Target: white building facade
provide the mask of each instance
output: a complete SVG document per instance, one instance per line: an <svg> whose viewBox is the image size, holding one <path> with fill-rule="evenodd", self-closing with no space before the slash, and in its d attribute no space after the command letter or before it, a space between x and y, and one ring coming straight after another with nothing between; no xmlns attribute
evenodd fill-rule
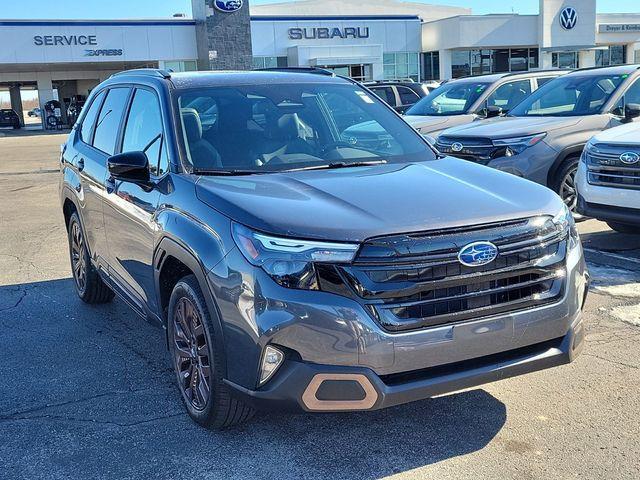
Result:
<svg viewBox="0 0 640 480"><path fill-rule="evenodd" d="M463 15L422 23L423 79L447 79L470 75L515 71L543 68L578 68L640 62L640 13L610 14L596 14L596 0L540 0L540 13L535 15L500 14L482 15Z"/></svg>

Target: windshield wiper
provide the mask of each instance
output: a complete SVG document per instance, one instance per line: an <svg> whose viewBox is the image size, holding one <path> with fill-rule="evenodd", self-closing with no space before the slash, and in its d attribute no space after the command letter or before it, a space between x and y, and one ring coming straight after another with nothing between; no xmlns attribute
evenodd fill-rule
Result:
<svg viewBox="0 0 640 480"><path fill-rule="evenodd" d="M232 176L236 176L257 174L266 173L259 171L252 170L232 169L227 170L209 169L201 169L193 168L193 174L200 175L209 175Z"/></svg>
<svg viewBox="0 0 640 480"><path fill-rule="evenodd" d="M377 165L381 164L385 164L388 162L385 160L372 160L370 161L346 162L332 162L328 164L314 165L284 170L285 172L289 172L309 170L332 169L345 168L367 166Z"/></svg>

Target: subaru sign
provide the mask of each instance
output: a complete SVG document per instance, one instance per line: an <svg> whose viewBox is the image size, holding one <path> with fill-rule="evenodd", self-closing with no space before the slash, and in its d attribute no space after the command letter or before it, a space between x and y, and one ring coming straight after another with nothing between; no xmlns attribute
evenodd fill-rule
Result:
<svg viewBox="0 0 640 480"><path fill-rule="evenodd" d="M461 264L470 267L476 267L485 265L492 262L498 256L498 249L493 243L485 241L479 241L467 245L460 250L458 255L458 259Z"/></svg>
<svg viewBox="0 0 640 480"><path fill-rule="evenodd" d="M559 19L561 27L566 30L570 30L574 28L577 22L577 14L576 10L572 7L566 7L561 11Z"/></svg>
<svg viewBox="0 0 640 480"><path fill-rule="evenodd" d="M239 10L243 4L243 0L214 0L213 4L216 9L225 12L233 12Z"/></svg>

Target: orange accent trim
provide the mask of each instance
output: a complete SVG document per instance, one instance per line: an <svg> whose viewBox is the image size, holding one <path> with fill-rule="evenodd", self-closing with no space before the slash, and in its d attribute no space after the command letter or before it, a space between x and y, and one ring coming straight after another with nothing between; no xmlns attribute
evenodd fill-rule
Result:
<svg viewBox="0 0 640 480"><path fill-rule="evenodd" d="M302 401L307 408L312 411L328 411L351 410L364 410L372 408L377 401L378 395L375 389L367 377L361 374L316 374L311 381L305 390L302 396ZM338 401L320 400L315 396L320 386L325 380L344 380L355 381L359 383L365 392L365 398L361 400L340 400Z"/></svg>

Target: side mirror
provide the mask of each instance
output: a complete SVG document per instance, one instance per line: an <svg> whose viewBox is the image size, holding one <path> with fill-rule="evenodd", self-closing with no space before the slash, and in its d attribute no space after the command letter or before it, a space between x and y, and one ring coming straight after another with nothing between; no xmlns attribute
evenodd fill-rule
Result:
<svg viewBox="0 0 640 480"><path fill-rule="evenodd" d="M492 106L487 106L485 110L486 112L486 118L490 118L497 117L503 114L503 110L501 107L494 105L490 105Z"/></svg>
<svg viewBox="0 0 640 480"><path fill-rule="evenodd" d="M148 159L145 153L141 151L135 151L133 152L126 152L109 157L107 161L108 170L112 177L116 179L136 183L146 183L150 181L149 170L149 164Z"/></svg>
<svg viewBox="0 0 640 480"><path fill-rule="evenodd" d="M639 117L640 115L640 104L634 103L629 103L625 105L624 113L624 117L626 122L631 122L635 118Z"/></svg>

